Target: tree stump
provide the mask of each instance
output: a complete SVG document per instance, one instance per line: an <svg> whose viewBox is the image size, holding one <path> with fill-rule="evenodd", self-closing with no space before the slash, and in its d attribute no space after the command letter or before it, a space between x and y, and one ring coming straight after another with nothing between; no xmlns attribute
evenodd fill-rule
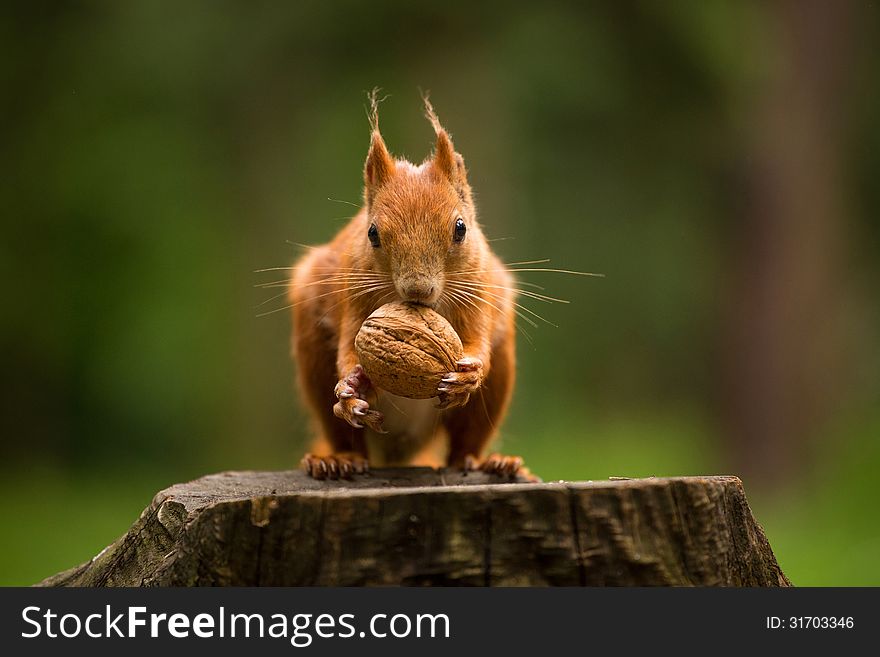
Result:
<svg viewBox="0 0 880 657"><path fill-rule="evenodd" d="M223 472L160 491L127 533L87 563L45 579L41 586L181 586L204 585L341 586L386 585L565 586L652 585L789 586L763 532L752 515L740 479L732 476L690 477L555 483L498 483L505 480L486 474L424 468L379 469L350 481L315 481L301 472Z"/></svg>

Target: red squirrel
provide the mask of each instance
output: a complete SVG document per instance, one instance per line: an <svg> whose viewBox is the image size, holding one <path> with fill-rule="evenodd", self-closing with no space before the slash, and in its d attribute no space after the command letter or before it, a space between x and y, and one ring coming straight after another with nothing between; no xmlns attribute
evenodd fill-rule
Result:
<svg viewBox="0 0 880 657"><path fill-rule="evenodd" d="M419 165L391 157L378 128L378 98L372 92L370 113L371 140L364 170L364 205L330 243L311 249L294 267L288 295L293 314L292 352L298 368L298 384L312 417L319 438L301 463L314 478L349 478L373 465L439 465L530 477L520 458L497 455L481 458L504 416L512 394L515 375L514 280L491 249L480 228L462 156L456 152L449 134L441 125L428 98L424 97L425 113L437 136L433 154ZM462 339L465 354L439 383L436 398L427 400L405 399L375 388L358 362L353 341L363 321L378 307L394 299L428 305L447 319Z"/></svg>

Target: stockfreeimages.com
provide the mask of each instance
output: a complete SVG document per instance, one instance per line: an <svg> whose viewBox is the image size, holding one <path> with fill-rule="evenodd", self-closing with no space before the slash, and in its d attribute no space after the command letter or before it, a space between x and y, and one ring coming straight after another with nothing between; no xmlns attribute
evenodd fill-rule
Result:
<svg viewBox="0 0 880 657"><path fill-rule="evenodd" d="M304 613L293 614L230 613L222 606L214 613L200 613L193 615L182 613L149 613L145 606L131 606L120 612L107 605L102 612L85 615L74 613L59 614L50 609L30 605L21 611L25 628L20 635L24 638L66 638L87 637L96 639L116 637L128 638L169 636L175 638L267 638L287 639L294 647L307 647L317 638L441 638L450 638L450 618L445 614L393 614L379 613L372 615L362 629L358 629L355 614L345 613L336 615Z"/></svg>

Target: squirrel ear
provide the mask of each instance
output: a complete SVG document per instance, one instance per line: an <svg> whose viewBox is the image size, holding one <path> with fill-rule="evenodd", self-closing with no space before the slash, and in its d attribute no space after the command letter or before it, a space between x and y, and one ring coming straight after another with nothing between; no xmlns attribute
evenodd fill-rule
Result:
<svg viewBox="0 0 880 657"><path fill-rule="evenodd" d="M442 126L429 100L426 92L422 97L425 105L425 114L435 131L436 135L436 141L433 159L434 165L437 171L458 188L466 185L466 177L463 159L456 151L449 135Z"/></svg>
<svg viewBox="0 0 880 657"><path fill-rule="evenodd" d="M454 147L448 134L444 129L440 128L437 133L437 137L433 161L436 168L451 182L457 182L456 155Z"/></svg>
<svg viewBox="0 0 880 657"><path fill-rule="evenodd" d="M365 192L366 203L369 204L374 193L389 180L395 169L394 161L389 153L379 130L378 105L383 99L379 97L380 88L373 88L368 95L370 105L368 111L368 118L371 128L371 142L364 170Z"/></svg>
<svg viewBox="0 0 880 657"><path fill-rule="evenodd" d="M388 180L394 172L395 164L387 149L383 139L377 128L372 131L370 148L365 165L364 175L367 199Z"/></svg>

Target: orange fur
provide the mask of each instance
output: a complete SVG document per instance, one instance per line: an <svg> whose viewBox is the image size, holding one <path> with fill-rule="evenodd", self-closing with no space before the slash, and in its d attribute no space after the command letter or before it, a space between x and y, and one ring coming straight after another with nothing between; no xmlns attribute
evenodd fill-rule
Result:
<svg viewBox="0 0 880 657"><path fill-rule="evenodd" d="M371 98L371 142L364 170L364 206L329 244L311 250L296 264L288 298L293 305L293 353L298 366L299 389L315 422L317 445L326 444L335 453L356 453L378 462L416 463L422 454L437 455L437 441L448 442L442 450L449 465L461 466L468 455L480 457L502 421L512 392L515 373L514 295L512 278L491 250L479 226L463 160L425 97L426 115L436 131L435 153L420 165L391 157L379 130L375 91ZM483 364L476 374L452 373L462 381L476 381L468 402L441 412L430 437L411 446L399 444L400 434L379 435L366 428L357 428L340 417L357 420L350 412L356 405L373 407L382 400L382 391L373 390L361 400L337 399L333 386L342 385L358 363L353 340L365 318L385 302L400 299L420 300L446 317L461 337L466 357L477 359ZM459 243L453 239L457 219L466 223L466 237ZM367 236L371 224L375 224L381 244L377 249ZM468 396L458 394L453 405L462 404ZM368 445L381 445L384 456L367 452L379 449ZM341 417L334 416L334 403L342 411ZM369 419L378 424L380 414Z"/></svg>

